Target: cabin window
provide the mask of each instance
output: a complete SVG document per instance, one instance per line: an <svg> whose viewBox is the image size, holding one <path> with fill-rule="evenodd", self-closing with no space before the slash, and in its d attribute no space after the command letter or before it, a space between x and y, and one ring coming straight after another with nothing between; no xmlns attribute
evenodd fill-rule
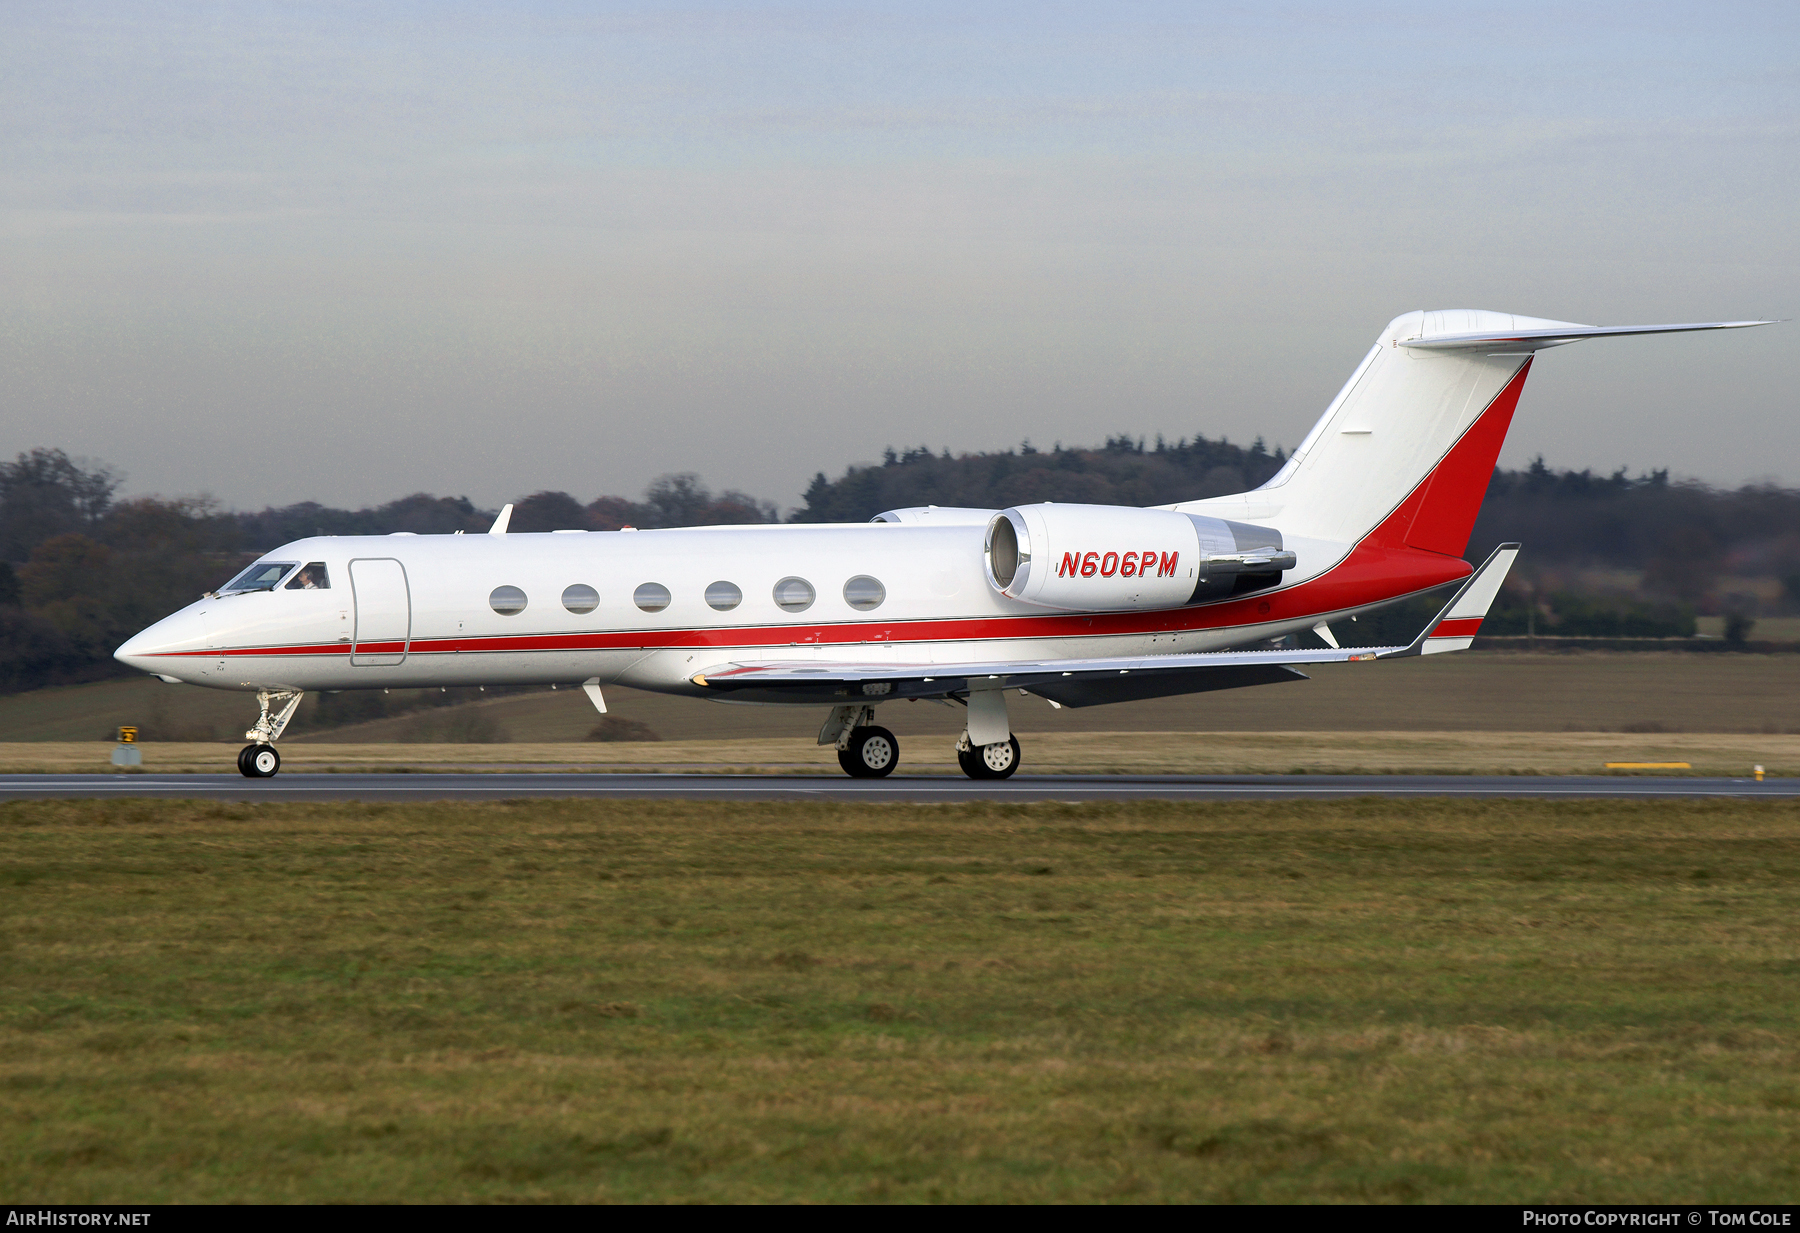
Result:
<svg viewBox="0 0 1800 1233"><path fill-rule="evenodd" d="M859 575L848 580L844 586L843 593L846 603L855 610L868 611L878 607L884 602L886 593L884 585L876 578L865 575Z"/></svg>
<svg viewBox="0 0 1800 1233"><path fill-rule="evenodd" d="M489 600L491 608L497 613L504 616L518 615L527 608L527 596L521 589L515 586L506 585L495 588L490 594Z"/></svg>
<svg viewBox="0 0 1800 1233"><path fill-rule="evenodd" d="M734 610L742 601L742 591L736 584L721 580L709 584L705 591L705 600L710 607L720 612Z"/></svg>
<svg viewBox="0 0 1800 1233"><path fill-rule="evenodd" d="M648 612L659 612L667 608L671 602L671 592L661 584L651 582L639 585L634 592L634 603L642 610Z"/></svg>
<svg viewBox="0 0 1800 1233"><path fill-rule="evenodd" d="M584 614L593 612L599 605L599 594L593 587L583 584L573 584L564 590L561 597L562 605L571 613Z"/></svg>
<svg viewBox="0 0 1800 1233"><path fill-rule="evenodd" d="M787 612L796 613L809 609L816 597L816 593L812 585L804 579L796 577L786 577L777 582L773 589L773 598L778 607Z"/></svg>
<svg viewBox="0 0 1800 1233"><path fill-rule="evenodd" d="M260 562L247 569L221 589L221 594L273 590L287 572L295 568L295 563Z"/></svg>
<svg viewBox="0 0 1800 1233"><path fill-rule="evenodd" d="M330 589L329 575L324 562L312 562L302 567L286 585L285 589L314 590Z"/></svg>

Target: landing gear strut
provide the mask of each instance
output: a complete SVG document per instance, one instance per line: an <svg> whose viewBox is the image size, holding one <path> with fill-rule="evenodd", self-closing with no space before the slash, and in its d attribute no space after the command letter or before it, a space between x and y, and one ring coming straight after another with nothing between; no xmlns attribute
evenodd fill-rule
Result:
<svg viewBox="0 0 1800 1233"><path fill-rule="evenodd" d="M258 721L245 735L252 743L240 751L237 762L241 775L252 778L267 778L275 776L280 768L281 759L273 744L280 736L295 712L303 696L302 691L273 691L263 690L258 692L260 715Z"/></svg>
<svg viewBox="0 0 1800 1233"><path fill-rule="evenodd" d="M990 677L979 684L972 678L966 699L968 722L956 745L958 764L970 779L1005 779L1014 774L1020 764L1020 746L1016 736L1011 735L1006 706L1004 682L1001 678ZM972 733L979 733L982 738L978 743Z"/></svg>
<svg viewBox="0 0 1800 1233"><path fill-rule="evenodd" d="M1013 775L1020 764L1021 750L1016 736L1009 736L1006 741L979 746L973 746L966 730L957 744L957 760L965 775L972 779L1004 779Z"/></svg>

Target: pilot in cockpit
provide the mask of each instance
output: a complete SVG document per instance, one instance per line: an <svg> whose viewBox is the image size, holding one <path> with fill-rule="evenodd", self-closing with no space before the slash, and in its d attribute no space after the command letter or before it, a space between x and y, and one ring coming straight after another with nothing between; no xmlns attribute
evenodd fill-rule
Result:
<svg viewBox="0 0 1800 1233"><path fill-rule="evenodd" d="M329 589L330 585L324 563L316 562L305 565L287 585L286 589L304 589L308 590Z"/></svg>

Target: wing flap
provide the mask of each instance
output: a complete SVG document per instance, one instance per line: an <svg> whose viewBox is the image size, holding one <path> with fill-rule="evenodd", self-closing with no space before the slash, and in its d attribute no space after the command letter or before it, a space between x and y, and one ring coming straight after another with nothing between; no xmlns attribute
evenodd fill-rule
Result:
<svg viewBox="0 0 1800 1233"><path fill-rule="evenodd" d="M706 690L751 701L879 701L909 698L941 698L964 694L973 688L1021 688L1071 707L1302 679L1299 667L1310 664L1373 660L1403 647L1302 650L1290 649L1040 661L1015 660L960 664L827 663L782 661L726 663L707 669L689 679Z"/></svg>
<svg viewBox="0 0 1800 1233"><path fill-rule="evenodd" d="M1073 708L1295 681L1309 679L1297 668L1284 662L1159 670L1153 669L1122 674L1093 673L1033 681L1026 691L1063 706Z"/></svg>

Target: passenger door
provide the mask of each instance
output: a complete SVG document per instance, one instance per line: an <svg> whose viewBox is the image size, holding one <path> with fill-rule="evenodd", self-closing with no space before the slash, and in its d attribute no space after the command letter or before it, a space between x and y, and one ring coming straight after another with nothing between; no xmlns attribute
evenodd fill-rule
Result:
<svg viewBox="0 0 1800 1233"><path fill-rule="evenodd" d="M349 564L355 614L351 662L353 666L392 666L402 663L406 655L410 631L410 597L405 568L395 559L356 559Z"/></svg>

